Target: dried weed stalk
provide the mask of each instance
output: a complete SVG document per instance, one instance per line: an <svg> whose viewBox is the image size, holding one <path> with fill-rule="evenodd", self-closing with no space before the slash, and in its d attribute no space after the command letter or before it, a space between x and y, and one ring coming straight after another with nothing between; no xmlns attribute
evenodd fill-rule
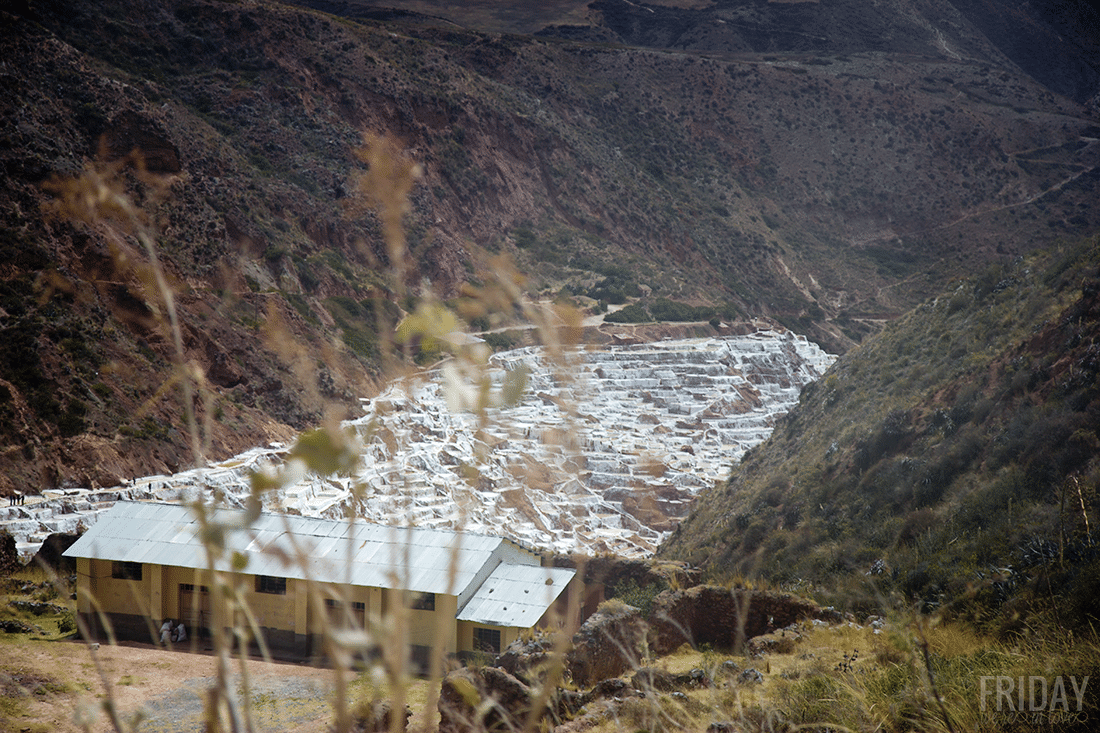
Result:
<svg viewBox="0 0 1100 733"><path fill-rule="evenodd" d="M304 474L353 476L361 455L361 441L371 435L355 435L338 425L335 410L327 410L322 428L302 434L281 468L253 475L245 512L218 512L216 491L189 503L198 518L207 557L205 571L195 573L195 584L210 587L209 631L217 661L215 678L207 693L204 723L207 731L254 731L248 667L249 649L256 643L264 659L271 659L242 583L248 559L229 550L228 538L235 533L249 533L267 497L293 484ZM385 323L384 308L376 308L385 374L391 377L410 373L406 362L395 358L396 346L414 344L447 358L442 367L448 399L453 408L475 412L484 428L492 408L518 401L526 384L526 373L517 369L497 389L491 385L488 348L463 337L466 321L491 314L520 314L534 326L559 379L570 380L571 353L579 332L580 314L564 308L532 304L525 296L523 278L506 259L489 261L484 286L465 290L457 313L428 292L392 335L395 324ZM186 359L175 297L176 285L159 258L153 224L126 188L133 186L162 195L171 181L148 174L137 156L113 163L90 165L79 177L51 181L56 214L92 227L108 241L119 273L140 283L142 296L174 351L173 368L150 403L179 386L195 465L204 466L209 448L210 425L199 426L193 402L196 393L211 404L214 396L199 365ZM357 711L376 709L376 686L370 685L372 700L355 700L352 686L363 658L373 660L366 674L384 678L391 711L403 711L414 676L409 667L407 603L361 623L350 612L332 614L329 607L348 609L346 590L309 580L309 602L323 627L324 653L334 672L333 727L340 733L353 730ZM391 137L367 134L356 155L367 169L354 175L354 194L347 207L349 216L360 216L369 208L376 209L382 222L391 292L405 295L408 268L403 221L421 170ZM303 383L316 389L307 352L272 308L265 323L266 342L298 375ZM554 660L537 692L536 706L516 729L534 731L562 678L564 653L573 629L563 628L555 642ZM442 646L447 624L440 617L431 656L428 707L434 709L445 664ZM138 730L141 716L127 721L119 715L111 683L100 667L104 690L102 708L115 731ZM299 547L279 559L287 566L308 567L311 558ZM354 508L363 501L363 487L353 480L348 522L359 521ZM90 599L111 644L116 642L109 620L94 597ZM388 717L391 731L402 730L405 717L395 712ZM457 551L451 558L451 583L457 573ZM82 619L78 619L83 637L92 638ZM393 587L401 587L401 577L392 577ZM234 676L234 656L240 675ZM94 661L96 645L89 642Z"/></svg>

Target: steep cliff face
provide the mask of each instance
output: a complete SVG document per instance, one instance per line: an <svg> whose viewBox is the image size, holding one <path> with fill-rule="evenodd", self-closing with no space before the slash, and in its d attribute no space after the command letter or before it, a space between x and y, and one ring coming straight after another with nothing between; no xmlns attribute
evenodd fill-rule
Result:
<svg viewBox="0 0 1100 733"><path fill-rule="evenodd" d="M587 289L612 276L655 296L724 306L728 312L774 319L841 352L947 280L997 257L1010 257L1065 234L1100 227L1095 201L1097 134L1089 113L993 59L900 58L878 53L717 56L630 48L377 22L354 23L281 5L180 0L156 4L118 1L91 6L37 2L2 16L0 243L0 328L10 348L0 359L0 410L5 415L0 490L115 483L121 477L185 468L196 459L171 365L193 364L207 381L194 404L215 457L316 422L327 406L350 408L379 375L377 303L390 315L428 284L446 297L480 278L485 254L510 254L530 276L530 296ZM114 180L142 209L179 308L183 357L164 328L163 295L144 280L149 257L119 225L50 218L45 180L78 173L95 160L121 166ZM376 215L345 215L363 130L394 133L425 172L411 194L405 281L396 283ZM163 184L157 187L120 160L135 148Z"/></svg>

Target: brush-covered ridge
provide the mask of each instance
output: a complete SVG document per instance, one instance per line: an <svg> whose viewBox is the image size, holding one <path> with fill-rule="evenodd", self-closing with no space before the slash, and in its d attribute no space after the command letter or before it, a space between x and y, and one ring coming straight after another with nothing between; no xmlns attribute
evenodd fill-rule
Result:
<svg viewBox="0 0 1100 733"><path fill-rule="evenodd" d="M770 439L747 455L726 484L702 496L693 512L658 554L704 564L714 575L759 575L779 583L826 583L841 602L875 608L891 596L1016 629L1038 614L1048 614L1070 627L1095 620L1094 599L1100 575L1096 530L1097 483L1100 478L1100 243L1094 239L1043 257L1025 258L991 268L922 305L837 361L825 378L804 389L798 405L780 422Z"/></svg>

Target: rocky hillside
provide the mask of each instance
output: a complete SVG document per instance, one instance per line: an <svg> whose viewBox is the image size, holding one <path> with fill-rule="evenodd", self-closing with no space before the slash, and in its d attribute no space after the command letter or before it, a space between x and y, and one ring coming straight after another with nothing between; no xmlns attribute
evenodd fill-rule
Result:
<svg viewBox="0 0 1100 733"><path fill-rule="evenodd" d="M895 594L902 599L1019 627L1040 611L1068 626L1094 622L1099 563L1097 525L1100 440L1100 242L1094 238L1043 261L1027 258L956 283L950 291L927 302L841 358L823 379L804 390L798 406L782 420L769 440L746 456L727 484L704 495L659 554L703 564L718 574L760 575L781 583L828 583L854 604L874 605Z"/></svg>
<svg viewBox="0 0 1100 733"><path fill-rule="evenodd" d="M1009 0L887 0L869 5L858 0L763 2L751 0L654 0L637 2L621 0L553 0L537 3L455 3L442 0L298 0L297 4L319 8L348 17L396 20L419 24L610 43L683 52L728 55L746 52L839 54L870 51L892 54L961 58L1017 67L1054 91L1083 104L1100 105L1100 14L1089 0L1020 3Z"/></svg>
<svg viewBox="0 0 1100 733"><path fill-rule="evenodd" d="M1094 202L1099 128L1088 109L1041 86L968 30L967 54L895 55L871 45L719 54L696 48L681 52L609 44L405 23L409 16L353 22L333 15L261 2L119 0L80 7L48 1L20 3L1 15L0 218L0 433L0 491L115 484L121 478L186 468L196 458L184 421L180 368L205 379L191 404L205 428L207 454L225 456L317 423L328 407L346 410L372 390L380 360L377 312L395 314L429 286L446 296L482 279L486 255L510 254L529 275L530 297L570 292L589 305L600 299L663 298L781 322L839 353L959 274L1100 225ZM77 174L94 161L117 163L136 148L159 185L122 166L111 181L139 206L178 307L182 359L165 329L163 292L150 287L149 253L118 222L77 223L48 215L51 179ZM390 262L377 216L346 205L362 162L353 154L365 131L395 134L424 171L410 198L407 263Z"/></svg>

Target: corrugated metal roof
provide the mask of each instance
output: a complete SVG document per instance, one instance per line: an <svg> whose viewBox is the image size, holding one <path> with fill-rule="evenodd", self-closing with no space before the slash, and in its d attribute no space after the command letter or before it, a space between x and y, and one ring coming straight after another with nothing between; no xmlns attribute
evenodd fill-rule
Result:
<svg viewBox="0 0 1100 733"><path fill-rule="evenodd" d="M248 528L226 532L226 547L231 551L238 551L248 557L247 573L376 587L403 588L412 591L461 595L508 540L482 535L421 528L396 528L360 521L350 525L347 521L263 514ZM120 502L99 517L98 522L65 552L65 556L148 563L191 568L206 568L206 550L197 535L201 528L192 510L182 505L156 503ZM218 514L219 521L230 522L242 513L227 510ZM297 557L302 560L288 564L283 559Z"/></svg>
<svg viewBox="0 0 1100 733"><path fill-rule="evenodd" d="M508 564L502 563L491 574L457 616L456 620L510 627L530 628L535 625L546 611L565 589L577 572L571 569Z"/></svg>

